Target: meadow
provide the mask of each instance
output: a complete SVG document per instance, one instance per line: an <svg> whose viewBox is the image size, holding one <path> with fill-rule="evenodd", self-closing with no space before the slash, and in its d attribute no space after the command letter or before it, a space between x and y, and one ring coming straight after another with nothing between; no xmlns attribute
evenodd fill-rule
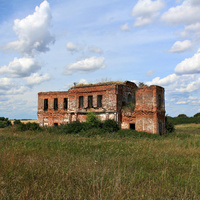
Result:
<svg viewBox="0 0 200 200"><path fill-rule="evenodd" d="M15 126L0 129L0 199L68 199L72 200L85 199L98 199L103 200L110 199L114 200L129 199L200 199L200 124L176 125L176 132L163 136L140 133L131 130L121 131L115 133L101 134L95 129L90 131L90 133L70 134L59 134L53 131L26 131L22 132L17 130Z"/></svg>

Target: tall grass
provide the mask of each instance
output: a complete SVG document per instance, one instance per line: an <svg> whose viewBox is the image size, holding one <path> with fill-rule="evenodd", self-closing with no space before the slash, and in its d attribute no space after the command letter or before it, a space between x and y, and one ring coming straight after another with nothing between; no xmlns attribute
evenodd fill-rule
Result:
<svg viewBox="0 0 200 200"><path fill-rule="evenodd" d="M200 136L199 127L194 128L194 125L191 132L189 128L181 127L176 127L176 133L164 136L160 136L123 130L113 133L108 134L99 132L99 129L91 129L90 132L84 132L69 135L50 133L46 131L40 132L27 131L21 132L14 127L0 129L0 199L89 199L194 199L200 199L200 172L199 168L200 158L199 154L200 150Z"/></svg>

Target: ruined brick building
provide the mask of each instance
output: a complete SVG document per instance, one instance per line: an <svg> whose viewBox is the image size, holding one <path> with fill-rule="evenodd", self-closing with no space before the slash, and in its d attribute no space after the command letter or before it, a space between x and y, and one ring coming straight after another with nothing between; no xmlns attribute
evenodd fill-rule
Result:
<svg viewBox="0 0 200 200"><path fill-rule="evenodd" d="M133 129L161 135L165 133L165 111L164 88L155 85L149 86L143 86L138 88L136 84L132 82L127 81L125 82L110 82L95 84L78 85L73 87L67 91L47 92L42 92L38 93L38 121L41 126L50 126L68 123L77 120L81 122L86 121L86 116L88 112L95 112L101 121L108 119L113 119L117 121L122 129Z"/></svg>

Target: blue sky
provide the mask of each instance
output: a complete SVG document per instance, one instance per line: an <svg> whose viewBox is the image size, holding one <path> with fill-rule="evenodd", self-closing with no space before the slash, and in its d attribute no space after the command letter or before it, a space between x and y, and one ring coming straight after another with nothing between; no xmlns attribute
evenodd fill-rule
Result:
<svg viewBox="0 0 200 200"><path fill-rule="evenodd" d="M9 0L0 0L0 116L15 118L28 118L37 119L37 93L41 91L60 91L67 90L75 83L93 83L107 80L134 81L135 83L144 82L148 85L159 85L165 87L166 113L172 117L182 113L192 116L200 111L200 11L200 0L194 0L100 0L66 0L50 0L46 1L32 0Z"/></svg>

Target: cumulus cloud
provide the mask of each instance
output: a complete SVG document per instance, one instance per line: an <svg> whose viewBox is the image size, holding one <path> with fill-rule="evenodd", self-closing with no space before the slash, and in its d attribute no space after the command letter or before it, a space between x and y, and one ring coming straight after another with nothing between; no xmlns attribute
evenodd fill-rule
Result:
<svg viewBox="0 0 200 200"><path fill-rule="evenodd" d="M197 79L189 83L188 83L186 87L183 87L177 88L177 91L183 93L188 92L189 93L199 90L200 86L200 78L197 78Z"/></svg>
<svg viewBox="0 0 200 200"><path fill-rule="evenodd" d="M5 78L0 78L0 90L5 90L9 89L9 88L14 86L14 84L11 78L9 78L3 77Z"/></svg>
<svg viewBox="0 0 200 200"><path fill-rule="evenodd" d="M166 86L173 83L177 81L178 77L176 74L170 74L172 75L168 75L168 76L161 79L160 77L157 77L152 80L152 81L146 83L149 85L157 85Z"/></svg>
<svg viewBox="0 0 200 200"><path fill-rule="evenodd" d="M95 71L101 68L105 68L107 66L104 64L105 58L103 57L90 57L92 58L87 58L83 60L78 61L75 63L71 63L73 64L68 65L65 71L65 74L68 75L72 74L76 72L87 73Z"/></svg>
<svg viewBox="0 0 200 200"><path fill-rule="evenodd" d="M51 12L49 4L46 0L41 3L39 7L38 6L35 8L35 12L31 15L29 15L25 18L20 20L21 19L17 19L14 21L14 25L13 29L16 33L18 37L18 40L7 44L5 47L6 48L11 50L15 50L21 53L21 54L32 55L37 52L45 52L49 50L49 47L48 47L50 43L54 42L55 39L51 34L49 30L50 26L51 18Z"/></svg>
<svg viewBox="0 0 200 200"><path fill-rule="evenodd" d="M139 0L132 10L132 16L136 17L136 22L135 20L134 26L141 26L152 23L159 14L159 11L164 8L165 4L164 5L164 0L158 0L154 1L150 0Z"/></svg>
<svg viewBox="0 0 200 200"><path fill-rule="evenodd" d="M89 45L88 50L93 53L102 54L103 52L101 48L94 46L90 46Z"/></svg>
<svg viewBox="0 0 200 200"><path fill-rule="evenodd" d="M123 24L125 25L120 26L120 29L123 31L130 31L130 27L129 27L128 23Z"/></svg>
<svg viewBox="0 0 200 200"><path fill-rule="evenodd" d="M78 50L78 48L76 44L71 42L68 42L66 45L67 50L73 52Z"/></svg>
<svg viewBox="0 0 200 200"><path fill-rule="evenodd" d="M191 37L199 39L200 37L200 22L198 22L193 24L187 25L186 24L184 31L183 30L180 34L181 38Z"/></svg>
<svg viewBox="0 0 200 200"><path fill-rule="evenodd" d="M37 73L32 74L31 76L24 78L27 82L27 85L33 86L31 85L37 85L45 81L51 80L50 79L50 78L49 74L40 75Z"/></svg>
<svg viewBox="0 0 200 200"><path fill-rule="evenodd" d="M200 48L197 53L192 57L191 58L187 58L176 66L175 71L176 74L191 74L200 73Z"/></svg>
<svg viewBox="0 0 200 200"><path fill-rule="evenodd" d="M169 10L162 15L162 20L163 20L169 23L169 24L176 25L182 24L187 25L199 22L200 16L200 11L199 13L200 5L200 1L198 0L184 0L182 4L175 7L170 8Z"/></svg>
<svg viewBox="0 0 200 200"><path fill-rule="evenodd" d="M181 52L186 50L200 40L200 11L199 13L200 7L200 1L198 0L183 0L181 4L174 7L172 7L162 15L161 19L171 25L182 25L184 26L184 30L179 32L180 38L183 39L187 39L185 38L191 39L195 42L191 43L187 40L186 40L182 42L178 41L173 45L176 45L172 47L171 52Z"/></svg>
<svg viewBox="0 0 200 200"><path fill-rule="evenodd" d="M146 84L151 85L159 85L165 87L166 90L168 94L178 94L183 93L181 94L187 93L191 93L196 91L200 89L200 75L189 74L183 75L172 74L163 78L157 77L152 80L153 81L147 82L146 83Z"/></svg>
<svg viewBox="0 0 200 200"><path fill-rule="evenodd" d="M180 53L185 51L191 48L192 46L192 42L189 40L185 40L183 41L178 41L174 43L172 47L169 51L169 52L174 53Z"/></svg>
<svg viewBox="0 0 200 200"><path fill-rule="evenodd" d="M4 66L0 67L0 74L8 74L8 76L13 77L24 77L28 76L32 73L35 72L41 68L41 66L34 58L30 57L17 58L15 57L13 61L8 64L8 66Z"/></svg>
<svg viewBox="0 0 200 200"><path fill-rule="evenodd" d="M13 95L22 94L26 92L29 88L28 88L25 86L17 86L19 87L14 87L7 91L7 94Z"/></svg>

